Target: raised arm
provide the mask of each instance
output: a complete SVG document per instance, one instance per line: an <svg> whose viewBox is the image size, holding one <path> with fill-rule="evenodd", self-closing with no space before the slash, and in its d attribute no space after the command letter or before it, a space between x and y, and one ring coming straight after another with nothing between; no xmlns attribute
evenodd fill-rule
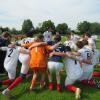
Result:
<svg viewBox="0 0 100 100"><path fill-rule="evenodd" d="M60 42L59 42L55 44L54 45L49 47L49 50L53 50L56 49L59 45L60 44L62 43Z"/></svg>

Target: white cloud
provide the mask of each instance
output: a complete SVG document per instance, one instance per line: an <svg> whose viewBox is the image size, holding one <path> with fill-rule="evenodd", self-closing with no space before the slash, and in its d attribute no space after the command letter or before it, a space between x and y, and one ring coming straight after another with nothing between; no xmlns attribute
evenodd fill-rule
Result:
<svg viewBox="0 0 100 100"><path fill-rule="evenodd" d="M21 25L24 19L30 18L35 26L40 22L44 21L45 20L51 19L55 24L56 26L59 23L66 22L69 26L70 27L75 28L78 22L85 20L89 21L91 22L96 21L100 22L99 20L100 16L99 11L100 13L100 9L99 7L100 1L98 0L0 0L0 25L12 27L21 28Z"/></svg>

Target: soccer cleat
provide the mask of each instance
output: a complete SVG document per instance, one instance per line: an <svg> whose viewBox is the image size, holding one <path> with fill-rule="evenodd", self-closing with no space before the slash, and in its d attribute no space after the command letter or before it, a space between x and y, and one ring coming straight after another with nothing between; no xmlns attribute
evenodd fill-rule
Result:
<svg viewBox="0 0 100 100"><path fill-rule="evenodd" d="M80 93L81 95L81 89L79 88L77 88L75 92L75 98L76 100L80 100L81 96Z"/></svg>
<svg viewBox="0 0 100 100"><path fill-rule="evenodd" d="M52 90L53 90L53 83L51 81L49 84L49 89Z"/></svg>
<svg viewBox="0 0 100 100"><path fill-rule="evenodd" d="M9 93L9 89L8 88L6 89L3 91L2 90L2 94L8 97L12 97L13 96Z"/></svg>
<svg viewBox="0 0 100 100"><path fill-rule="evenodd" d="M59 84L57 84L57 91L60 92L61 92L61 85Z"/></svg>
<svg viewBox="0 0 100 100"><path fill-rule="evenodd" d="M34 90L34 87L31 85L29 89L30 91Z"/></svg>

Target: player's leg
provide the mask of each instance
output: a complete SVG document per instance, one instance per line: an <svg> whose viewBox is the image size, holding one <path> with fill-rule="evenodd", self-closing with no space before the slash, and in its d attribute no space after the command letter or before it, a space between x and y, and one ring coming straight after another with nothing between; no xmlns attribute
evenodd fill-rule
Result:
<svg viewBox="0 0 100 100"><path fill-rule="evenodd" d="M20 83L21 83L26 76L27 72L28 74L28 70L29 68L27 62L26 64L22 64L21 68L21 72L20 76L16 78L14 82L8 87L10 90L12 89Z"/></svg>
<svg viewBox="0 0 100 100"><path fill-rule="evenodd" d="M59 93L61 90L60 77L60 72L56 72L56 76L57 84L57 89Z"/></svg>
<svg viewBox="0 0 100 100"><path fill-rule="evenodd" d="M63 63L57 62L55 62L56 75L57 85L57 89L60 93L61 89L60 78L60 71L63 67Z"/></svg>
<svg viewBox="0 0 100 100"><path fill-rule="evenodd" d="M11 77L12 76L14 75L10 75L12 74L8 72L8 77L10 78L2 81L0 81L0 85L9 85L13 82L15 78Z"/></svg>
<svg viewBox="0 0 100 100"><path fill-rule="evenodd" d="M33 77L31 83L30 90L33 90L36 82L38 71L35 70L33 73Z"/></svg>
<svg viewBox="0 0 100 100"><path fill-rule="evenodd" d="M76 99L80 99L81 97L81 89L73 85L73 84L76 80L73 79L72 81L70 78L66 77L65 81L65 85L66 89L71 90L69 91L75 92L75 97Z"/></svg>
<svg viewBox="0 0 100 100"><path fill-rule="evenodd" d="M52 90L53 88L52 75L53 70L54 72L54 63L50 61L49 63L48 61L48 73L49 85L49 89Z"/></svg>
<svg viewBox="0 0 100 100"><path fill-rule="evenodd" d="M92 77L92 74L94 73L90 72L91 73L87 72L89 73L84 73L83 78L84 79L80 78L82 79L81 82L82 83L86 85L88 85L94 87L94 86L98 88L100 88L100 82L95 81Z"/></svg>
<svg viewBox="0 0 100 100"><path fill-rule="evenodd" d="M10 97L12 95L9 93L10 89L9 88L13 83L13 82L15 82L10 80L14 80L16 76L16 71L12 74L8 74L8 75L10 79L9 81L8 79L8 83L10 83L9 87L8 88L4 90L2 92L3 95Z"/></svg>
<svg viewBox="0 0 100 100"><path fill-rule="evenodd" d="M8 90L9 91L13 89L13 88L23 81L24 77L25 78L28 71L28 70L27 66L22 64L21 70L22 74L21 72L20 76L17 77L9 87L2 92L4 95L7 94L5 95L9 94ZM9 96L10 95L8 95L8 96Z"/></svg>
<svg viewBox="0 0 100 100"><path fill-rule="evenodd" d="M10 85L14 80L16 76L16 71L11 70L13 71L8 71L8 76L10 78L2 81L0 81L1 86L2 85Z"/></svg>
<svg viewBox="0 0 100 100"><path fill-rule="evenodd" d="M41 69L41 75L42 73L41 77L40 86L41 88L45 87L46 84L45 79L46 73L46 69Z"/></svg>

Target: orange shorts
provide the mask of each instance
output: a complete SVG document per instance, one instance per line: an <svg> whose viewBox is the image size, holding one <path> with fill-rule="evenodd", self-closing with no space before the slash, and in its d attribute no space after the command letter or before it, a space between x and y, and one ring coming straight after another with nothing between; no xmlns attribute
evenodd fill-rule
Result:
<svg viewBox="0 0 100 100"><path fill-rule="evenodd" d="M35 72L46 72L47 68L39 68L41 67L37 68L39 67L34 67L32 70Z"/></svg>

